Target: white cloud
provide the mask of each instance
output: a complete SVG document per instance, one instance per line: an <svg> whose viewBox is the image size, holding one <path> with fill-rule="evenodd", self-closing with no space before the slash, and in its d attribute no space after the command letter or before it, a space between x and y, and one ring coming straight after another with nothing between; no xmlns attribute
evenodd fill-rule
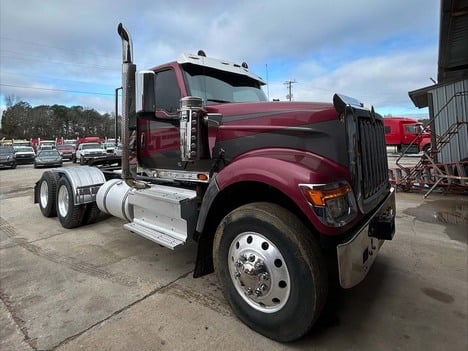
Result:
<svg viewBox="0 0 468 351"><path fill-rule="evenodd" d="M1 36L0 83L19 86L40 87L36 90L0 86L0 95L16 94L32 104L78 104L110 112L114 110L114 96L84 94L46 90L51 89L113 94L116 87L120 86L120 41L116 32L117 24L122 21L133 35L135 62L143 69L176 59L181 52L195 52L202 48L211 56L239 62L247 61L252 69L265 78L268 67L270 97L284 100L287 92L283 81L294 79L293 92L296 100L330 100L335 91L354 96L378 107L407 109L412 107L406 92L430 84L428 78L436 75L439 13L439 0L350 0L322 2L303 0L247 1L186 0L182 1L142 0L137 3L127 0L106 0L90 2L51 0L0 1L0 30Z"/></svg>

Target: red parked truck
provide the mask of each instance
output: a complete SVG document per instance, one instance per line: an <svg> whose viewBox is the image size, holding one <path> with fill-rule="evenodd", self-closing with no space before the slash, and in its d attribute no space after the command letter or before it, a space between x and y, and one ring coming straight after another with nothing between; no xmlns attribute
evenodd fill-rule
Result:
<svg viewBox="0 0 468 351"><path fill-rule="evenodd" d="M57 216L64 227L69 228L93 222L99 210L123 219L127 230L172 249L193 238L198 244L198 254L194 271L195 278L216 271L226 298L236 315L251 328L268 337L283 342L298 339L310 330L322 312L326 301L329 281L335 272L343 288L350 288L364 279L385 240L391 240L395 231L395 196L388 177L383 118L353 99L335 94L331 103L287 102L268 102L262 88L264 81L249 71L247 65L209 58L203 54L181 56L179 60L137 73L132 60L132 46L129 33L119 24L123 48L122 169L118 172L88 166L56 169L44 173L35 188L35 199L45 217Z"/></svg>
<svg viewBox="0 0 468 351"><path fill-rule="evenodd" d="M407 152L417 153L423 151L428 151L431 145L431 137L429 132L424 131L423 124L414 119L403 117L388 117L384 119L386 145L396 147L398 152L402 152L408 148Z"/></svg>

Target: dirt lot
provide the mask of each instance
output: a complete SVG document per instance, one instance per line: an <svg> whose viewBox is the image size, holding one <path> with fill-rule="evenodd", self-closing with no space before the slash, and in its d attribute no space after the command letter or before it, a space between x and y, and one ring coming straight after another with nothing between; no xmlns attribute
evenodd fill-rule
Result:
<svg viewBox="0 0 468 351"><path fill-rule="evenodd" d="M125 231L119 219L109 218L88 226L72 230L63 229L56 219L43 218L33 201L32 187L43 171L26 165L13 170L0 170L0 350L290 350L468 350L467 294L468 280L467 255L468 197L434 195L423 201L422 194L397 193L397 233L393 241L387 242L368 277L363 283L353 289L333 292L328 313L311 334L298 342L282 345L258 335L236 319L223 297L214 275L193 280L192 273L197 247L192 243L172 251Z"/></svg>

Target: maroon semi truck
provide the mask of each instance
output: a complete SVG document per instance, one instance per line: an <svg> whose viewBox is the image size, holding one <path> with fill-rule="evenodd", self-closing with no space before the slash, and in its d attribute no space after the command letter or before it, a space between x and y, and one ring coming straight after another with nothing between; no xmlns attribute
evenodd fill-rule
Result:
<svg viewBox="0 0 468 351"><path fill-rule="evenodd" d="M268 337L283 342L298 339L310 330L322 312L326 301L329 283L336 275L342 287L351 288L363 280L373 263L383 242L392 239L395 231L395 195L388 178L383 118L353 99L335 94L331 103L287 102L268 102L262 89L264 81L249 71L247 65L209 58L201 51L196 55L183 55L175 62L138 72L132 61L132 45L129 33L119 24L123 49L122 168L115 170L86 166L57 169L45 172L36 184L35 200L46 217L57 216L64 227L71 228L93 222L100 211L122 218L126 229L171 249L192 239L198 243L198 254L193 276L198 277L215 271L227 300L237 316L251 328Z"/></svg>

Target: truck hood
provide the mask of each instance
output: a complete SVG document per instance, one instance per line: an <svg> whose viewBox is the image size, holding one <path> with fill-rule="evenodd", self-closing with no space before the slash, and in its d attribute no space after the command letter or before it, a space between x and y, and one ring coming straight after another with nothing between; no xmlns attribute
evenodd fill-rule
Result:
<svg viewBox="0 0 468 351"><path fill-rule="evenodd" d="M15 153L18 156L35 156L35 153L31 151L32 152L27 151L21 152L23 151L19 151Z"/></svg>
<svg viewBox="0 0 468 351"><path fill-rule="evenodd" d="M209 148L212 152L212 157L222 153L225 160L229 161L251 150L281 148L288 148L316 154L346 166L348 162L347 153L342 151L347 149L345 128L344 124L339 120L338 115L332 103L286 102L267 102L263 103L235 103L211 105L206 106L205 109L208 113L209 125Z"/></svg>
<svg viewBox="0 0 468 351"><path fill-rule="evenodd" d="M268 126L272 127L276 126L280 127L297 126L324 121L337 120L337 114L332 103L291 102L265 102L261 103L257 102L254 103L232 103L209 105L205 106L205 110L209 113L218 114L222 114L222 124L248 124L252 125L256 124Z"/></svg>

